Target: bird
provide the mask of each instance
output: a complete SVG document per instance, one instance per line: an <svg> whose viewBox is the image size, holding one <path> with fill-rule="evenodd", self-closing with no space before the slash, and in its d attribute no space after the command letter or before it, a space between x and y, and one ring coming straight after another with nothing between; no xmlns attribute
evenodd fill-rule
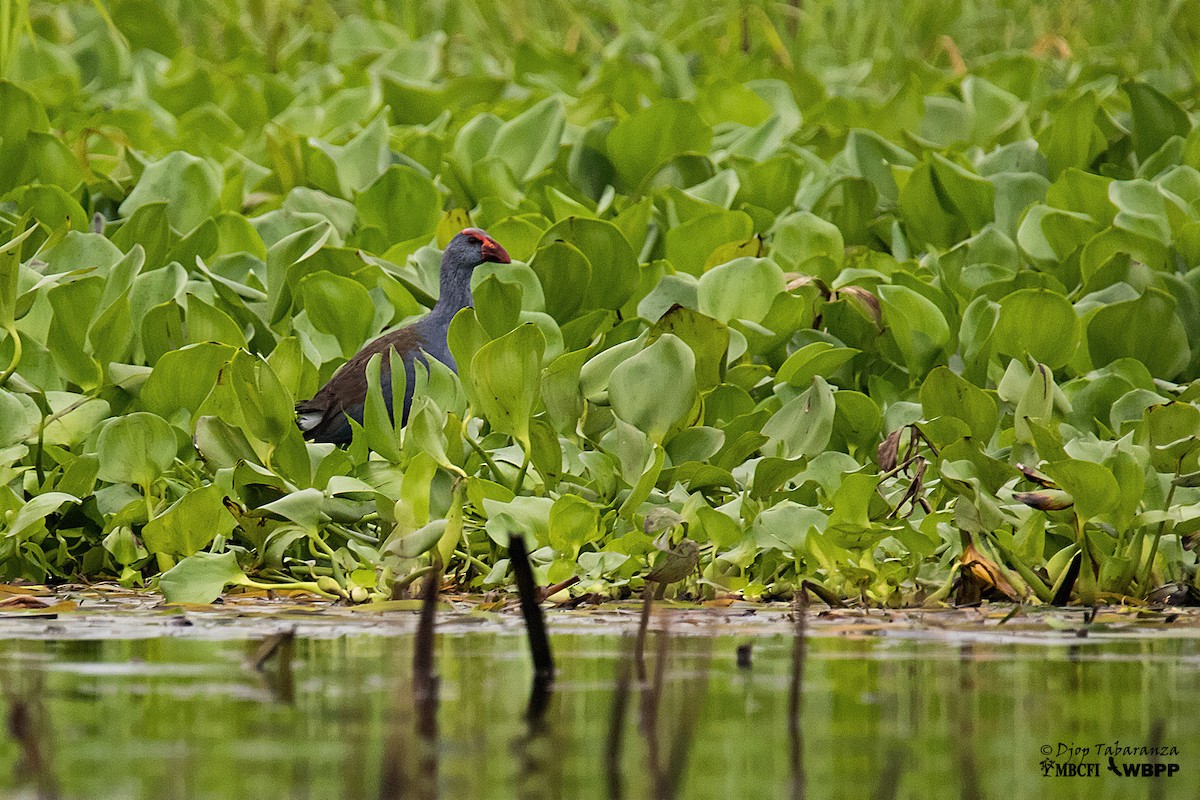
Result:
<svg viewBox="0 0 1200 800"><path fill-rule="evenodd" d="M319 443L348 444L352 437L351 419L362 424L367 388L366 367L372 356L393 350L403 360L406 382L401 424L405 424L412 404L416 361L427 365L430 355L456 372L457 367L448 346L447 336L451 321L459 311L472 305L470 282L474 269L485 262L511 263L511 258L504 248L481 229L471 227L461 231L450 240L443 253L440 268L438 300L428 315L414 323L383 334L370 342L339 368L326 384L320 388L312 398L296 403L297 422L305 439ZM392 408L391 378L385 357L380 377L386 407Z"/></svg>

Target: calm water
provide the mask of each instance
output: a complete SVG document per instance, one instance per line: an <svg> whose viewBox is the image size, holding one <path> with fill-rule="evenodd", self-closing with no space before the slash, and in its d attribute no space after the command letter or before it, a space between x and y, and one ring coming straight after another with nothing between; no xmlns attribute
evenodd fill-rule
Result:
<svg viewBox="0 0 1200 800"><path fill-rule="evenodd" d="M786 624L750 629L675 624L665 647L651 635L646 654L651 682L659 655L664 658L658 707L632 683L622 726L612 725L619 677L628 665L632 639L608 626L582 631L551 623L559 677L542 725L530 727L525 718L531 671L519 627L467 620L440 630L436 653L441 686L436 747L414 733L411 626L301 625L289 652L284 647L258 672L248 664L264 636L287 625L277 621L135 625L127 638L109 638L122 627L93 629L62 618L58 622L0 619L0 667L6 707L27 711L44 766L42 791L66 798L264 798L376 798L383 761L403 763L401 797L484 798L604 798L613 796L612 775L619 774L624 798L653 797L652 775L682 798L824 798L1197 797L1200 780L1200 639L1125 632L1075 637L1070 633L876 631L814 624L807 639L799 738L788 735L793 643ZM1158 761L1180 765L1171 778L1116 777L1097 743L1142 746L1156 742L1179 751ZM37 797L36 782L20 766L22 747L9 735L0 744L0 797ZM1062 749L1071 745L1092 748L1073 762L1097 765L1098 776L1044 777L1042 747L1051 748L1051 761L1069 761ZM621 754L617 769L605 768L614 735ZM750 667L738 667L738 646L752 645ZM1152 761L1148 757L1117 755L1115 765ZM670 781L672 758L680 778Z"/></svg>

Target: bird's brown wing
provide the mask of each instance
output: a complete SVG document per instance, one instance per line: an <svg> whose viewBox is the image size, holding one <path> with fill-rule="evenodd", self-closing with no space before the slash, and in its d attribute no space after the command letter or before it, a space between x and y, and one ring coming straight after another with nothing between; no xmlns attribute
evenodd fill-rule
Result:
<svg viewBox="0 0 1200 800"><path fill-rule="evenodd" d="M367 393L366 367L371 357L394 349L407 364L417 356L424 344L419 331L414 324L383 335L372 341L338 369L328 382L310 399L297 403L296 408L301 428L306 438L316 441L346 442L349 438L349 427L345 417L349 415L360 421Z"/></svg>

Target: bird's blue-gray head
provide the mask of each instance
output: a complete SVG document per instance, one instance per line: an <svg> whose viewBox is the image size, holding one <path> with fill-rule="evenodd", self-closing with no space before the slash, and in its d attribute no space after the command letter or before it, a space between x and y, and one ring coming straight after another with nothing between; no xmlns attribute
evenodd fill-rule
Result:
<svg viewBox="0 0 1200 800"><path fill-rule="evenodd" d="M460 309L471 304L470 282L472 273L476 267L485 262L510 263L511 259L505 249L480 228L466 228L452 238L443 253L440 271L440 297L435 311L440 311L439 318L447 313L451 316Z"/></svg>

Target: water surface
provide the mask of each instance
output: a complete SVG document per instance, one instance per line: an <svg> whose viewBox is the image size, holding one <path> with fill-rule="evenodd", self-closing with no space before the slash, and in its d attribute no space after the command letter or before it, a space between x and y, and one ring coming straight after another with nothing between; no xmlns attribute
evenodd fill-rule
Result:
<svg viewBox="0 0 1200 800"><path fill-rule="evenodd" d="M441 691L435 745L418 737L411 685L414 614L402 613L337 618L140 613L133 616L65 614L53 619L11 615L0 618L0 667L7 708L23 710L38 735L43 792L71 798L224 800L230 798L376 798L386 764L400 787L393 796L460 798L644 798L675 791L680 798L825 798L1196 797L1200 780L1200 642L1193 627L1094 626L1081 638L1078 614L1052 628L1018 624L888 623L877 615L812 621L805 641L799 727L789 726L794 630L782 614L674 612L667 633L652 633L646 646L649 685L663 663L658 695L628 680L623 723L613 726L622 674L629 675L634 613L622 612L599 621L552 614L550 631L560 674L541 725L526 720L531 671L519 621L506 615L444 614L435 648ZM1170 778L1117 777L1099 746L1140 747L1155 744L1179 752L1156 760L1180 765ZM0 742L0 797L36 797L38 780L22 767L22 745L10 736ZM257 670L250 664L264 637L293 628L297 635ZM1065 762L1084 764L1082 777L1056 777ZM1117 754L1117 769L1153 758Z"/></svg>

